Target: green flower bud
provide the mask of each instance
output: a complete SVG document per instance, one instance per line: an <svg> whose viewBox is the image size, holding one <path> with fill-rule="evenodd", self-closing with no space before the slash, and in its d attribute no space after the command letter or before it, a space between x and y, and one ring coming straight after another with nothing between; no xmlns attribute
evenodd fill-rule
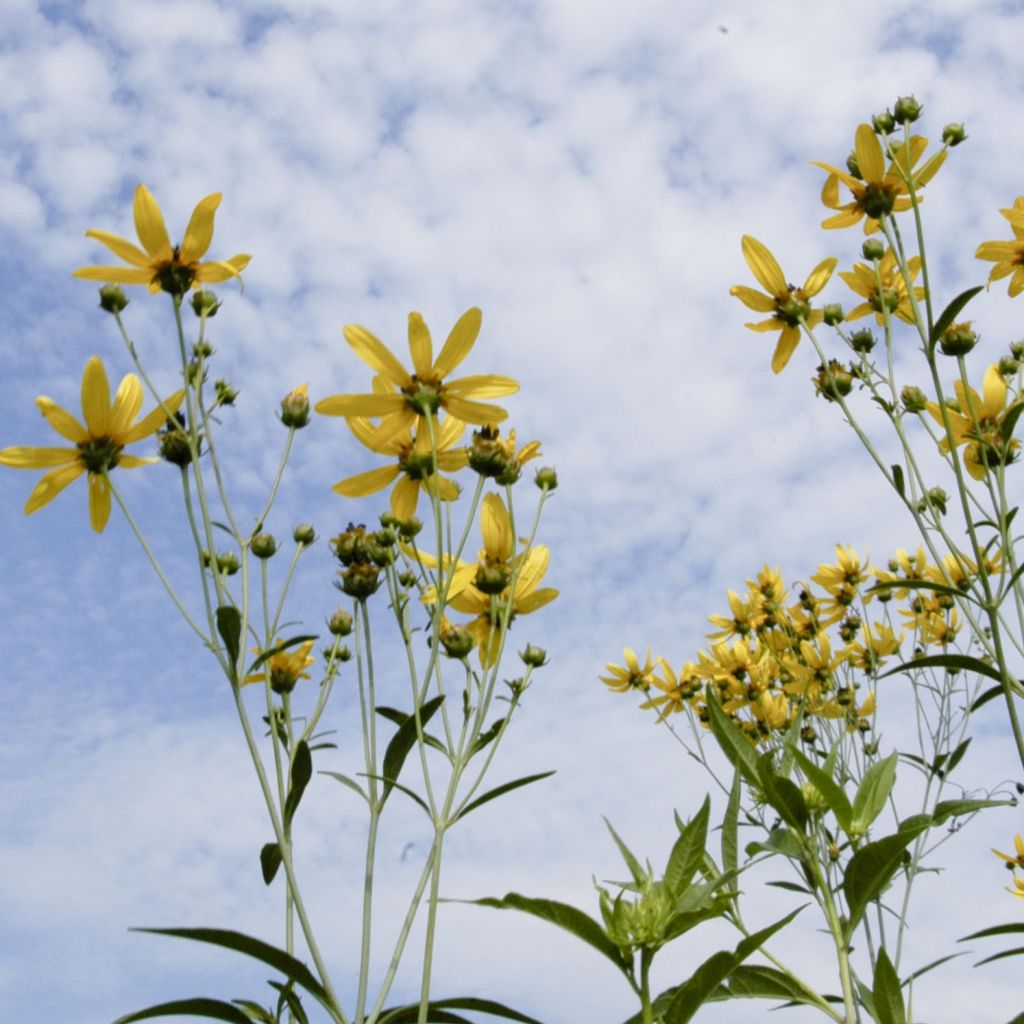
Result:
<svg viewBox="0 0 1024 1024"><path fill-rule="evenodd" d="M859 353L868 353L874 348L876 341L873 332L869 329L860 329L851 334L849 340L851 346L853 350Z"/></svg>
<svg viewBox="0 0 1024 1024"><path fill-rule="evenodd" d="M254 556L262 560L270 559L276 552L277 544L275 539L272 535L265 533L259 533L252 537L250 544L251 549Z"/></svg>
<svg viewBox="0 0 1024 1024"><path fill-rule="evenodd" d="M389 529L397 529L401 521L392 513L388 511L380 513L379 522L382 528Z"/></svg>
<svg viewBox="0 0 1024 1024"><path fill-rule="evenodd" d="M508 457L505 447L499 439L500 433L497 427L485 424L480 430L474 431L472 443L467 452L469 466L480 475L489 478L496 478L508 470Z"/></svg>
<svg viewBox="0 0 1024 1024"><path fill-rule="evenodd" d="M893 109L893 118L896 123L903 125L909 124L915 121L920 117L922 110L922 105L912 96L898 97Z"/></svg>
<svg viewBox="0 0 1024 1024"><path fill-rule="evenodd" d="M421 530L423 525L421 520L418 517L414 516L408 520L400 522L398 526L399 536L406 541L412 540Z"/></svg>
<svg viewBox="0 0 1024 1024"><path fill-rule="evenodd" d="M837 303L826 304L822 309L823 321L827 326L836 326L844 320L844 313L841 305Z"/></svg>
<svg viewBox="0 0 1024 1024"><path fill-rule="evenodd" d="M384 528L374 533L374 538L377 543L385 547L391 547L395 545L397 541L397 537L395 531L389 528Z"/></svg>
<svg viewBox="0 0 1024 1024"><path fill-rule="evenodd" d="M375 565L383 568L393 564L396 559L396 553L394 547L381 544L373 540L369 546L368 551L370 559Z"/></svg>
<svg viewBox="0 0 1024 1024"><path fill-rule="evenodd" d="M193 348L193 354L195 358L204 360L208 359L214 354L214 350L210 344L204 341L194 343Z"/></svg>
<svg viewBox="0 0 1024 1024"><path fill-rule="evenodd" d="M547 652L543 649L529 643L524 650L519 652L519 656L524 663L529 667L538 668L542 667L548 663Z"/></svg>
<svg viewBox="0 0 1024 1024"><path fill-rule="evenodd" d="M946 125L943 129L941 138L943 143L951 148L957 146L968 138L962 123L951 123Z"/></svg>
<svg viewBox="0 0 1024 1024"><path fill-rule="evenodd" d="M1004 356L998 361L998 373L1005 379L1016 374L1020 367L1020 362L1012 357Z"/></svg>
<svg viewBox="0 0 1024 1024"><path fill-rule="evenodd" d="M917 508L919 512L923 512L930 508L934 510L941 515L945 515L947 511L948 494L940 487L934 487L929 490L918 504Z"/></svg>
<svg viewBox="0 0 1024 1024"><path fill-rule="evenodd" d="M846 159L846 166L850 174L855 178L859 180L863 180L855 152L851 152Z"/></svg>
<svg viewBox="0 0 1024 1024"><path fill-rule="evenodd" d="M193 292L191 303L194 312L197 317L204 317L209 318L215 316L221 304L215 293L204 289Z"/></svg>
<svg viewBox="0 0 1024 1024"><path fill-rule="evenodd" d="M238 391L231 386L227 381L222 379L215 381L215 396L217 404L223 406L229 406L233 405L235 400L238 396Z"/></svg>
<svg viewBox="0 0 1024 1024"><path fill-rule="evenodd" d="M350 523L347 529L329 542L335 556L343 565L348 566L358 562L365 563L369 560L369 543L364 526Z"/></svg>
<svg viewBox="0 0 1024 1024"><path fill-rule="evenodd" d="M895 127L895 120L891 112L887 110L872 117L872 127L876 134L883 135L891 134Z"/></svg>
<svg viewBox="0 0 1024 1024"><path fill-rule="evenodd" d="M165 427L160 429L157 434L158 442L158 450L160 457L169 462L180 467L188 466L192 460L192 453L185 428L185 414L179 411L172 418L167 420Z"/></svg>
<svg viewBox="0 0 1024 1024"><path fill-rule="evenodd" d="M123 311L129 301L125 295L121 287L115 284L106 284L99 289L100 306L103 310L116 315Z"/></svg>
<svg viewBox="0 0 1024 1024"><path fill-rule="evenodd" d="M557 474L554 468L550 467L542 467L537 472L534 479L537 487L544 491L553 491L557 489L558 483Z"/></svg>
<svg viewBox="0 0 1024 1024"><path fill-rule="evenodd" d="M328 621L328 628L332 635L343 637L352 634L353 622L351 614L345 610L339 608L331 617Z"/></svg>
<svg viewBox="0 0 1024 1024"><path fill-rule="evenodd" d="M1019 341L1012 342L1009 347L1011 355L1015 360L1024 361L1024 340L1017 340Z"/></svg>
<svg viewBox="0 0 1024 1024"><path fill-rule="evenodd" d="M510 574L507 569L500 565L479 564L473 585L484 594L493 595L501 594L509 582Z"/></svg>
<svg viewBox="0 0 1024 1024"><path fill-rule="evenodd" d="M927 399L925 394L919 387L907 385L901 390L901 401L906 412L914 414L922 412L926 409Z"/></svg>
<svg viewBox="0 0 1024 1024"><path fill-rule="evenodd" d="M862 246L862 255L867 259L873 261L879 261L885 256L885 246L880 240L872 238L865 241Z"/></svg>
<svg viewBox="0 0 1024 1024"><path fill-rule="evenodd" d="M829 401L834 401L849 394L852 389L853 377L849 370L842 364L835 360L830 360L828 364L819 366L817 374L812 379L817 394Z"/></svg>
<svg viewBox="0 0 1024 1024"><path fill-rule="evenodd" d="M235 574L239 571L240 565L238 557L232 552L224 552L217 555L216 559L218 572L223 575L230 576Z"/></svg>
<svg viewBox="0 0 1024 1024"><path fill-rule="evenodd" d="M313 544L316 538L316 534L314 528L311 524L300 524L293 529L293 540L304 547Z"/></svg>
<svg viewBox="0 0 1024 1024"><path fill-rule="evenodd" d="M462 659L469 655L475 646L475 642L473 636L465 626L447 623L440 631L439 638L445 653L451 658Z"/></svg>
<svg viewBox="0 0 1024 1024"><path fill-rule="evenodd" d="M939 346L944 355L951 356L959 356L968 354L977 344L978 334L972 330L970 322L954 323L944 331L939 341Z"/></svg>
<svg viewBox="0 0 1024 1024"><path fill-rule="evenodd" d="M414 586L416 582L416 575L411 571L404 571L398 575L398 581L401 586L408 589Z"/></svg>
<svg viewBox="0 0 1024 1024"><path fill-rule="evenodd" d="M290 391L281 401L281 421L287 428L300 429L308 425L310 421L310 404L308 396L308 384L303 384Z"/></svg>
<svg viewBox="0 0 1024 1024"><path fill-rule="evenodd" d="M341 575L340 589L346 594L358 600L363 601L377 591L380 581L380 569L364 562L352 563Z"/></svg>

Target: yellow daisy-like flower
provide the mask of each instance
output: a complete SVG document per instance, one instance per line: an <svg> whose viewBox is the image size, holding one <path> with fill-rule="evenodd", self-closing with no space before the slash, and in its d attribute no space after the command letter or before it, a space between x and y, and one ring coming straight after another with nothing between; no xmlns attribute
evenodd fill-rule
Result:
<svg viewBox="0 0 1024 1024"><path fill-rule="evenodd" d="M1024 879L1015 875L1013 877L1013 888L1005 887L1006 891L1020 899L1024 899Z"/></svg>
<svg viewBox="0 0 1024 1024"><path fill-rule="evenodd" d="M1014 235L1014 241L992 241L982 243L976 251L976 259L996 262L988 277L988 284L1011 275L1007 293L1012 297L1018 296L1024 288L1024 196L1019 196L1014 202L1013 207L1001 210L1002 215L1010 222Z"/></svg>
<svg viewBox="0 0 1024 1024"><path fill-rule="evenodd" d="M1015 855L1011 856L993 848L992 852L1012 867L1024 869L1024 840L1020 834L1016 834L1014 840Z"/></svg>
<svg viewBox="0 0 1024 1024"><path fill-rule="evenodd" d="M310 655L315 641L310 639L293 648L278 651L268 658L261 671L246 676L242 681L242 685L268 681L273 691L280 694L289 693L293 690L298 680L312 678L305 670L315 663L315 658ZM278 637L272 646L279 646L282 641ZM254 648L253 653L262 654L261 648Z"/></svg>
<svg viewBox="0 0 1024 1024"><path fill-rule="evenodd" d="M143 458L122 453L125 446L154 434L180 406L186 392L181 389L136 423L143 400L142 385L133 373L122 378L112 405L107 376L100 357L94 356L86 363L81 386L81 401L85 425L47 396L38 396L36 403L43 416L58 433L73 443L75 447L8 447L0 450L0 463L14 468L36 469L49 468L30 495L25 507L25 514L31 514L49 503L67 486L84 473L88 473L90 522L94 531L101 532L110 517L110 493L107 473L116 466L136 468L159 460L153 457Z"/></svg>
<svg viewBox="0 0 1024 1024"><path fill-rule="evenodd" d="M833 256L821 261L808 276L801 289L789 284L779 265L768 249L752 236L743 235L741 244L745 261L766 293L741 285L732 286L730 293L756 312L773 314L768 320L744 325L755 332L781 331L771 362L772 372L779 373L786 366L799 342L801 326L812 327L821 322L823 312L811 308L809 300L825 287L838 261Z"/></svg>
<svg viewBox="0 0 1024 1024"><path fill-rule="evenodd" d="M749 591L745 599L729 588L727 594L731 615L727 616L715 614L708 616L708 621L717 628L715 632L706 634L708 639L719 640L727 640L734 636L744 637L756 631L764 619L762 594L757 590Z"/></svg>
<svg viewBox="0 0 1024 1024"><path fill-rule="evenodd" d="M1007 409L1008 389L996 363L987 368L983 381L982 396L958 379L954 383L957 401L945 403L955 446L965 445L964 463L973 479L983 480L989 468L1014 462L1020 441L1012 437L1007 445L1002 438L1001 428ZM943 412L938 403L929 402L926 407L937 423L944 427ZM947 453L950 448L950 437L942 437L939 450Z"/></svg>
<svg viewBox="0 0 1024 1024"><path fill-rule="evenodd" d="M834 565L819 564L818 570L810 579L830 593L835 593L845 588L852 588L856 591L867 582L870 574L874 571L872 567L862 561L854 548L837 544L835 548L837 557Z"/></svg>
<svg viewBox="0 0 1024 1024"><path fill-rule="evenodd" d="M945 160L946 150L940 150L915 172L915 167L928 145L928 140L914 135L909 140L909 157L902 144L897 143L896 157L887 167L882 146L873 128L867 124L860 124L855 134L854 157L859 176L826 163L813 161L814 165L826 170L828 174L821 196L824 205L839 212L823 221L822 228L837 229L851 226L865 219L864 232L870 234L878 231L880 218L910 209L913 204L907 182L912 181L915 193L933 178ZM849 203L841 204L839 200L839 182L847 186L853 197Z"/></svg>
<svg viewBox="0 0 1024 1024"><path fill-rule="evenodd" d="M657 693L641 705L642 710L659 709L658 722L662 721L671 714L680 712L699 701L702 695L703 684L698 667L694 662L687 660L677 675L665 658L658 658L661 674L651 675L650 680ZM610 664L607 668L614 673L623 671L616 666ZM612 689L619 690L618 685L612 685ZM629 652L627 648L627 661Z"/></svg>
<svg viewBox="0 0 1024 1024"><path fill-rule="evenodd" d="M472 445L467 451L469 465L480 475L495 479L497 483L503 485L515 483L521 476L522 468L525 463L541 455L539 440L529 442L516 449L516 430L510 430L506 438L502 441L499 428L493 424L488 424L473 432Z"/></svg>
<svg viewBox="0 0 1024 1024"><path fill-rule="evenodd" d="M514 394L520 387L512 378L493 374L469 376L452 381L445 380L468 355L479 333L482 317L481 311L475 307L460 316L435 360L429 330L418 312L409 313L409 346L414 370L411 374L383 343L362 326L346 324L343 335L359 357L380 375L390 388L369 394L331 396L316 404L316 410L322 414L355 417L383 418L374 435L374 444L382 444L421 418L434 417L442 410L464 422L480 425L502 422L508 415L501 407L479 400Z"/></svg>
<svg viewBox="0 0 1024 1024"><path fill-rule="evenodd" d="M140 184L136 189L134 201L134 223L142 248L107 231L92 228L85 234L103 243L130 266L85 266L74 271L73 276L88 280L116 283L147 285L150 292L166 291L179 298L190 289L206 283L219 283L240 275L252 258L247 254L238 254L225 261L201 261L212 241L215 212L221 201L221 193L209 194L195 206L181 245L172 247L159 206L149 189Z"/></svg>
<svg viewBox="0 0 1024 1024"><path fill-rule="evenodd" d="M885 312L908 323L914 323L915 319L908 292L907 284L896 262L895 254L891 250L887 250L877 265L877 274L874 266L856 262L852 271L842 271L838 274L851 289L867 301L845 314L846 321L853 321L874 312L878 325L885 325ZM912 282L922 270L920 256L914 256L907 262ZM919 302L924 300L924 287L914 287L914 296Z"/></svg>
<svg viewBox="0 0 1024 1024"><path fill-rule="evenodd" d="M420 425L415 437L408 426L381 443L375 440L376 429L368 418L354 417L348 420L350 429L360 441L372 450L397 457L396 463L354 475L336 483L332 489L344 497L363 497L379 492L397 479L390 500L392 513L400 520L409 520L416 514L420 493L436 484L438 495L442 501L454 501L461 491L452 480L434 474L434 464L429 433L424 423ZM467 453L464 447L455 448L465 429L465 423L448 416L436 430L436 463L438 471L453 472L467 465Z"/></svg>
<svg viewBox="0 0 1024 1024"><path fill-rule="evenodd" d="M627 646L624 650L625 666L619 666L612 663L605 664L609 675L599 677L613 692L623 693L637 689L647 692L656 681L654 665L649 650L642 666L635 652Z"/></svg>

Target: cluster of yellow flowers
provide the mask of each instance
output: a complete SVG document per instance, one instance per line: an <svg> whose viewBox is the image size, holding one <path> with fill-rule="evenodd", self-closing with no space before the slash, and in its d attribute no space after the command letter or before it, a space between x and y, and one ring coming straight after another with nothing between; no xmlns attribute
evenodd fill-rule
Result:
<svg viewBox="0 0 1024 1024"><path fill-rule="evenodd" d="M647 655L643 664L632 649L625 650L625 666L610 664L602 681L615 692L641 691L645 698L641 708L659 711L659 721L674 713L686 711L707 726L706 690L710 684L726 712L734 718L753 742L760 743L789 728L799 713L805 740L815 738L814 721L840 721L850 730L870 733L876 709L875 690L863 687L864 680L872 684L885 661L902 655L907 640L916 656L933 647L945 651L960 632L960 617L948 593L899 586L900 581L930 581L942 586L963 577L951 555L943 569L928 562L923 548L912 554L900 548L882 571L863 561L851 547L836 546L836 563L820 565L808 584L796 586L796 601L792 601L779 571L765 566L747 585L746 594L728 591L729 614L709 616L711 645L676 671L666 658ZM985 571L997 571L999 559L993 559ZM892 611L893 599L901 602L897 616ZM872 619L869 609L882 609Z"/></svg>

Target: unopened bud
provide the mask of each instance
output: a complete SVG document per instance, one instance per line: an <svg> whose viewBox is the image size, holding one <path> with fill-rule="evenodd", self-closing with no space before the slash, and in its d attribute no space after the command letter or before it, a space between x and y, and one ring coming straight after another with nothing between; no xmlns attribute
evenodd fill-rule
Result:
<svg viewBox="0 0 1024 1024"><path fill-rule="evenodd" d="M238 391L229 384L226 380L221 379L214 382L216 403L222 406L232 406L238 395Z"/></svg>
<svg viewBox="0 0 1024 1024"><path fill-rule="evenodd" d="M951 356L962 356L970 352L978 342L978 335L972 328L970 322L954 323L944 331L939 341L939 346L944 355Z"/></svg>
<svg viewBox="0 0 1024 1024"><path fill-rule="evenodd" d="M192 460L192 452L185 428L185 414L179 411L171 418L166 421L166 425L158 431L158 450L160 457L169 462L180 467L188 466Z"/></svg>
<svg viewBox="0 0 1024 1024"><path fill-rule="evenodd" d="M129 301L125 295L121 287L115 284L106 284L99 289L100 306L103 310L116 315L123 311Z"/></svg>
<svg viewBox="0 0 1024 1024"><path fill-rule="evenodd" d="M193 292L191 303L194 312L197 317L204 317L209 318L215 316L221 304L215 293L204 289Z"/></svg>
<svg viewBox="0 0 1024 1024"><path fill-rule="evenodd" d="M1011 355L1013 358L1019 361L1024 361L1024 340L1019 340L1011 343L1009 347Z"/></svg>
<svg viewBox="0 0 1024 1024"><path fill-rule="evenodd" d="M406 541L412 540L421 530L423 525L422 521L418 517L414 516L407 520L401 521L398 525L399 536Z"/></svg>
<svg viewBox="0 0 1024 1024"><path fill-rule="evenodd" d="M901 390L901 401L906 412L916 414L924 411L927 405L927 399L925 394L920 387L907 385Z"/></svg>
<svg viewBox="0 0 1024 1024"><path fill-rule="evenodd" d="M828 364L819 366L817 374L812 379L817 393L829 401L834 401L849 394L852 389L853 377L849 370L842 364L835 360L830 360Z"/></svg>
<svg viewBox="0 0 1024 1024"><path fill-rule="evenodd" d="M868 353L874 348L876 341L873 332L869 329L860 329L851 334L849 340L850 344L854 351L861 353Z"/></svg>
<svg viewBox="0 0 1024 1024"><path fill-rule="evenodd" d="M823 322L829 326L836 326L844 320L844 313L841 305L837 303L826 304L822 309L822 314Z"/></svg>
<svg viewBox="0 0 1024 1024"><path fill-rule="evenodd" d="M351 634L353 626L353 622L351 614L342 609L338 609L331 617L328 621L328 629L333 635L343 637Z"/></svg>
<svg viewBox="0 0 1024 1024"><path fill-rule="evenodd" d="M876 134L883 135L890 134L895 128L895 120L891 112L887 110L872 117L872 127Z"/></svg>
<svg viewBox="0 0 1024 1024"><path fill-rule="evenodd" d="M893 118L896 123L904 125L914 122L920 117L922 110L922 105L912 96L898 97L893 109Z"/></svg>
<svg viewBox="0 0 1024 1024"><path fill-rule="evenodd" d="M862 246L862 255L867 259L873 261L878 261L882 259L885 254L885 246L880 240L872 238L865 241Z"/></svg>
<svg viewBox="0 0 1024 1024"><path fill-rule="evenodd" d="M478 590L485 594L494 595L500 594L508 584L510 577L508 570L501 565L493 564L479 564L474 581L474 584Z"/></svg>
<svg viewBox="0 0 1024 1024"><path fill-rule="evenodd" d="M543 667L548 661L547 652L542 648L529 644L526 648L518 654L521 659L528 667L535 668Z"/></svg>
<svg viewBox="0 0 1024 1024"><path fill-rule="evenodd" d="M310 405L308 395L308 384L303 384L290 391L281 401L281 421L287 427L294 429L300 429L308 425L310 421Z"/></svg>
<svg viewBox="0 0 1024 1024"><path fill-rule="evenodd" d="M314 527L310 524L300 524L293 529L293 538L296 543L304 546L308 546L314 543L316 536Z"/></svg>
<svg viewBox="0 0 1024 1024"><path fill-rule="evenodd" d="M361 601L365 601L370 596L377 591L380 581L380 571L376 566L365 563L353 563L341 575L340 589L349 596Z"/></svg>
<svg viewBox="0 0 1024 1024"><path fill-rule="evenodd" d="M535 475L535 485L543 491L554 491L558 485L557 473L553 467L541 467Z"/></svg>
<svg viewBox="0 0 1024 1024"><path fill-rule="evenodd" d="M968 138L967 134L962 123L951 123L944 126L941 136L943 143L952 148L960 144Z"/></svg>
<svg viewBox="0 0 1024 1024"><path fill-rule="evenodd" d="M270 559L276 552L277 548L276 540L272 535L265 533L259 533L252 537L250 544L251 549L254 556L262 560Z"/></svg>
<svg viewBox="0 0 1024 1024"><path fill-rule="evenodd" d="M997 366L999 374L1005 379L1016 374L1020 367L1019 361L1011 357L1005 356L999 360Z"/></svg>
<svg viewBox="0 0 1024 1024"><path fill-rule="evenodd" d="M224 552L217 555L216 560L218 572L226 576L234 575L239 571L240 565L238 557L232 552Z"/></svg>
<svg viewBox="0 0 1024 1024"><path fill-rule="evenodd" d="M460 659L464 658L473 650L475 643L473 636L465 626L455 625L445 622L442 626L439 636L442 646L449 657Z"/></svg>

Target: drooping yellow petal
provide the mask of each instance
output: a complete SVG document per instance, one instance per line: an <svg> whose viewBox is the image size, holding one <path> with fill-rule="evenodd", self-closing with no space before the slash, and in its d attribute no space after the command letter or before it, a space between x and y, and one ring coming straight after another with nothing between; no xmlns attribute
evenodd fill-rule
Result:
<svg viewBox="0 0 1024 1024"><path fill-rule="evenodd" d="M364 497L378 492L390 484L399 474L400 470L397 464L377 468L351 476L333 485L332 490L345 497Z"/></svg>
<svg viewBox="0 0 1024 1024"><path fill-rule="evenodd" d="M150 457L141 457L122 453L119 457L118 462L118 468L138 468L159 462L159 458L154 456Z"/></svg>
<svg viewBox="0 0 1024 1024"><path fill-rule="evenodd" d="M87 363L83 375L81 389L81 401L85 423L90 435L95 438L107 436L110 429L110 399L109 386L104 366L99 357L93 355Z"/></svg>
<svg viewBox="0 0 1024 1024"><path fill-rule="evenodd" d="M741 241L742 252L749 267L757 280L768 293L776 297L788 294L788 286L784 275L779 265L767 248L752 236L744 235Z"/></svg>
<svg viewBox="0 0 1024 1024"><path fill-rule="evenodd" d="M777 374L784 369L800 341L800 333L799 328L787 325L782 332L772 357L771 366L772 371Z"/></svg>
<svg viewBox="0 0 1024 1024"><path fill-rule="evenodd" d="M143 247L152 261L170 261L173 257L173 251L160 209L155 199L147 187L141 184L136 189L134 203L134 219L137 234Z"/></svg>
<svg viewBox="0 0 1024 1024"><path fill-rule="evenodd" d="M453 327L433 366L433 373L440 378L446 377L465 359L476 340L480 330L482 321L482 311L476 307L471 307L459 319Z"/></svg>
<svg viewBox="0 0 1024 1024"><path fill-rule="evenodd" d="M252 257L247 254L239 254L226 261L212 261L199 264L195 269L195 281L201 283L220 283L235 277L239 277L241 273L248 265Z"/></svg>
<svg viewBox="0 0 1024 1024"><path fill-rule="evenodd" d="M359 357L373 369L383 375L385 379L398 388L411 385L411 378L409 374L392 352L378 339L364 328L358 325L350 324L343 328L344 336Z"/></svg>
<svg viewBox="0 0 1024 1024"><path fill-rule="evenodd" d="M559 596L559 591L554 588L540 588L525 596L519 601L517 601L517 611L521 614L528 614L539 609L554 600Z"/></svg>
<svg viewBox="0 0 1024 1024"><path fill-rule="evenodd" d="M436 481L437 493L441 500L447 502L451 502L457 500L461 493L461 489L455 481L442 477L431 477L431 480Z"/></svg>
<svg viewBox="0 0 1024 1024"><path fill-rule="evenodd" d="M415 374L421 379L427 379L432 374L432 343L429 330L420 313L414 311L409 314L408 322L409 346Z"/></svg>
<svg viewBox="0 0 1024 1024"><path fill-rule="evenodd" d="M179 257L182 263L188 264L198 262L208 250L213 238L215 213L221 201L221 193L212 193L201 200L194 208L180 248Z"/></svg>
<svg viewBox="0 0 1024 1024"><path fill-rule="evenodd" d="M90 523L94 531L102 532L109 519L111 506L109 482L105 475L89 473L89 499Z"/></svg>
<svg viewBox="0 0 1024 1024"><path fill-rule="evenodd" d="M49 447L13 446L0 450L0 464L13 468L37 469L65 465L78 460L78 449Z"/></svg>
<svg viewBox="0 0 1024 1024"><path fill-rule="evenodd" d="M151 262L147 254L132 243L110 232L98 229L91 229L86 231L86 236L95 239L105 245L124 261L137 267L149 267Z"/></svg>
<svg viewBox="0 0 1024 1024"><path fill-rule="evenodd" d="M66 487L85 472L85 467L77 461L47 473L37 484L30 495L24 509L25 514L31 514L49 503Z"/></svg>
<svg viewBox="0 0 1024 1024"><path fill-rule="evenodd" d="M87 440L89 436L88 431L80 424L78 420L47 396L39 396L36 400L37 406L46 420L61 435L76 444Z"/></svg>
<svg viewBox="0 0 1024 1024"><path fill-rule="evenodd" d="M485 551L489 559L502 562L509 560L513 554L514 542L509 515L506 507L500 496L494 493L488 493L484 498L481 511L481 532Z"/></svg>
<svg viewBox="0 0 1024 1024"><path fill-rule="evenodd" d="M392 490L390 501L392 513L398 519L403 521L411 519L416 513L420 491L420 483L406 476L402 477Z"/></svg>

